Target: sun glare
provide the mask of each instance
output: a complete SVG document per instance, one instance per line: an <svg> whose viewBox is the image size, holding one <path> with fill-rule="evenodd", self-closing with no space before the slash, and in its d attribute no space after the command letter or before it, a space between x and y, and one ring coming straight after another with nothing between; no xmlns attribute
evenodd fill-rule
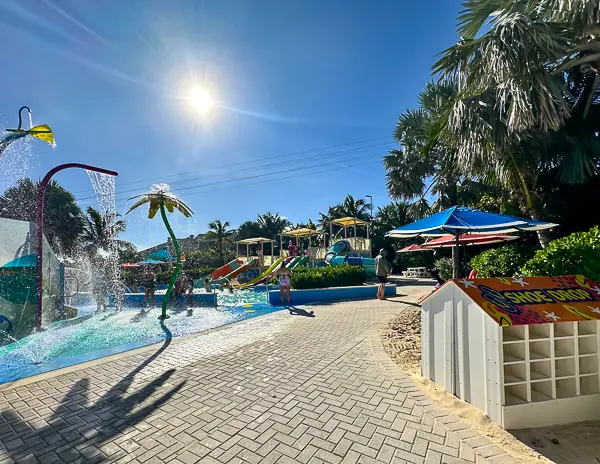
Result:
<svg viewBox="0 0 600 464"><path fill-rule="evenodd" d="M206 114L210 111L214 104L213 100L209 93L205 90L196 88L191 91L188 97L188 100L191 106L198 112L202 114Z"/></svg>

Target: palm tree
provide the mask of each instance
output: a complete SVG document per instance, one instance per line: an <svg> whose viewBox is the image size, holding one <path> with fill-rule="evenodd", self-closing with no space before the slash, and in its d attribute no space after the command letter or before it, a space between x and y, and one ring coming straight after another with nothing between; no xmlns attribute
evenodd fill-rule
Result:
<svg viewBox="0 0 600 464"><path fill-rule="evenodd" d="M275 241L277 244L277 235L281 234L283 231L291 225L290 221L276 213L275 214L268 212L258 215L257 222L261 229L261 235L263 235L267 238L276 240ZM273 251L270 252L273 254Z"/></svg>
<svg viewBox="0 0 600 464"><path fill-rule="evenodd" d="M328 207L327 213L319 213L319 218L317 222L320 230L324 232L329 232L329 226L330 222L334 219L343 217L339 209L339 205L337 205L332 207L332 206Z"/></svg>
<svg viewBox="0 0 600 464"><path fill-rule="evenodd" d="M205 237L216 241L216 246L221 264L222 265L224 264L223 243L232 243L231 237L235 234L235 230L229 229L230 223L227 221L223 223L219 219L213 221L208 224L209 230Z"/></svg>
<svg viewBox="0 0 600 464"><path fill-rule="evenodd" d="M599 54L600 8L597 0L582 0L575 2L564 0L490 0L466 3L459 17L460 42L444 52L433 69L444 77L456 80L458 87L457 96L448 107L443 137L456 147L457 166L507 190L520 201L520 205L535 219L543 218L548 189L543 184L544 179L557 178L563 185L588 182L597 175L600 164L600 66ZM540 234L541 244L549 238Z"/></svg>
<svg viewBox="0 0 600 464"><path fill-rule="evenodd" d="M456 85L451 79L445 82L429 82L418 97L419 108L415 110L408 110L400 116L393 135L402 148L392 150L384 158L388 191L391 197L398 200L407 201L413 200L409 210L415 219L420 219L433 212L440 211L459 204L468 204L471 196L484 190L484 186L479 182L475 181L468 170L460 169L456 161L456 149L452 141L445 138L443 131L447 117L447 109L456 96L457 92ZM427 194L436 198L431 205L426 198Z"/></svg>
<svg viewBox="0 0 600 464"><path fill-rule="evenodd" d="M395 228L408 224L414 220L411 214L410 204L406 202L397 201L399 202L393 202L383 207L379 207L376 214L374 222L374 233L381 233L382 237L387 232Z"/></svg>
<svg viewBox="0 0 600 464"><path fill-rule="evenodd" d="M53 247L65 255L75 251L85 223L82 212L73 193L67 190L53 179L47 186L45 196L44 231ZM6 189L0 197L0 217L32 222L36 221L36 197L40 182L26 178L22 178L15 185Z"/></svg>
<svg viewBox="0 0 600 464"><path fill-rule="evenodd" d="M129 250L134 246L129 242L116 239L119 234L125 231L126 227L125 221L121 220L119 214L112 214L110 213L103 215L92 207L88 207L87 212L87 216L84 220L84 229L80 238L85 249L90 250L94 255L99 250L109 250L115 245L116 251L124 252Z"/></svg>
<svg viewBox="0 0 600 464"><path fill-rule="evenodd" d="M356 199L350 194L347 194L345 198L342 203L338 207L338 212L344 216L360 219L367 221L369 220L368 207L367 203L362 198Z"/></svg>
<svg viewBox="0 0 600 464"><path fill-rule="evenodd" d="M190 218L193 214L192 210L181 200L174 195L167 184L152 185L150 192L132 197L128 200L135 198L140 198L130 208L126 214L145 204L149 204L149 211L148 218L153 219L158 211L160 210L162 220L173 242L176 254L176 266L171 278L169 285L162 304L162 312L159 319L163 320L169 317L166 313L166 308L172 292L175 283L180 272L181 264L181 256L178 242L168 221L165 209L172 214L176 209L186 217Z"/></svg>

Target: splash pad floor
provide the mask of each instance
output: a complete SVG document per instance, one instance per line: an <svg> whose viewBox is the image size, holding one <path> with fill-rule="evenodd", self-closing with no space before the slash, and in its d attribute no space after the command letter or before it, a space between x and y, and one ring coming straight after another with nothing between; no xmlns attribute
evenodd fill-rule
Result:
<svg viewBox="0 0 600 464"><path fill-rule="evenodd" d="M188 308L168 308L169 317L162 326L158 319L161 312L160 307L142 310L138 308L127 308L117 312L111 309L94 315L94 306L79 307L79 317L54 323L46 327L43 332L36 333L10 344L0 347L0 384L6 383L127 351L163 341L168 338L175 338L211 329L283 309L261 302L248 303L240 302L235 305L212 308L192 307Z"/></svg>

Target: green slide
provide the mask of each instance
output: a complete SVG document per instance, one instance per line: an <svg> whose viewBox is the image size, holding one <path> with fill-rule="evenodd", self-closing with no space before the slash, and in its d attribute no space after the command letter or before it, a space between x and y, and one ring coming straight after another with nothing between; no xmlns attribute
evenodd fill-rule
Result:
<svg viewBox="0 0 600 464"><path fill-rule="evenodd" d="M288 268L293 270L294 269L303 265L307 262L309 258L305 256L303 257L296 257L288 266Z"/></svg>
<svg viewBox="0 0 600 464"><path fill-rule="evenodd" d="M278 268L282 261L286 260L286 257L281 257L276 261L266 270L258 277L244 284L240 285L239 289L240 288L245 288L250 287L256 285L260 283Z"/></svg>

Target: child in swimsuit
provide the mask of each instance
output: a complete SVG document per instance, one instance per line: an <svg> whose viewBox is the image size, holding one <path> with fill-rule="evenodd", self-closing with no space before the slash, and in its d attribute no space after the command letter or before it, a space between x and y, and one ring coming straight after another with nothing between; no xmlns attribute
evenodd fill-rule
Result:
<svg viewBox="0 0 600 464"><path fill-rule="evenodd" d="M284 306L284 296L287 295L288 306L290 303L291 297L290 293L291 279L293 272L287 268L285 263L282 263L281 267L276 271L275 276L277 278L280 289L281 306Z"/></svg>

